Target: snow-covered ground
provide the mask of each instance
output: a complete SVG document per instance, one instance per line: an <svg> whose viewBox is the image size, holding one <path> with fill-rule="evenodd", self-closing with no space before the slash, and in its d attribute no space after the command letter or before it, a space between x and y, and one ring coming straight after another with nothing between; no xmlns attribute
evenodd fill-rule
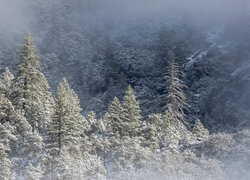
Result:
<svg viewBox="0 0 250 180"><path fill-rule="evenodd" d="M199 51L186 59L189 61L186 63L186 68L188 68L193 65L196 61L201 60L202 60L202 58L206 56L208 52L208 49L204 49L200 51Z"/></svg>

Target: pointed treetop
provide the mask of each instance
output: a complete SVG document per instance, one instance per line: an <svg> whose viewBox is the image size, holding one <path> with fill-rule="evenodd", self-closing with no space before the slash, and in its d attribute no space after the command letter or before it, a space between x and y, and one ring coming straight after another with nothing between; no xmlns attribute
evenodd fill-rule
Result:
<svg viewBox="0 0 250 180"><path fill-rule="evenodd" d="M64 99L66 101L72 101L71 103L79 104L80 103L77 95L74 91L70 86L66 78L64 77L62 81L59 84L57 89L58 91L57 96L58 94L58 98ZM67 97L69 98L71 99L67 99Z"/></svg>
<svg viewBox="0 0 250 180"><path fill-rule="evenodd" d="M64 83L68 84L68 82L65 76L62 81Z"/></svg>
<svg viewBox="0 0 250 180"><path fill-rule="evenodd" d="M32 46L33 43L33 39L30 32L27 32L25 38L25 45L30 46Z"/></svg>
<svg viewBox="0 0 250 180"><path fill-rule="evenodd" d="M70 86L67 79L64 77L61 82L59 85L60 85L60 84L66 86L64 87L70 88Z"/></svg>
<svg viewBox="0 0 250 180"><path fill-rule="evenodd" d="M139 105L139 103L136 99L136 98L133 88L132 89L131 85L129 85L126 92L123 100L123 104L124 106L129 105L126 103L134 103L132 104L130 105Z"/></svg>
<svg viewBox="0 0 250 180"><path fill-rule="evenodd" d="M109 103L109 108L108 109L109 113L112 113L115 109L115 111L118 109L116 108L122 109L121 103L120 102L117 97L114 97L113 101ZM115 112L115 113L119 113L120 112Z"/></svg>
<svg viewBox="0 0 250 180"><path fill-rule="evenodd" d="M66 91L70 90L70 87L66 78L64 76L63 80L59 83L57 90L58 88L58 92L61 92L63 90L65 91L68 90Z"/></svg>
<svg viewBox="0 0 250 180"><path fill-rule="evenodd" d="M32 33L28 32L26 34L26 39L32 39L31 34Z"/></svg>
<svg viewBox="0 0 250 180"><path fill-rule="evenodd" d="M134 136L137 134L136 130L137 131L140 125L140 121L142 118L142 116L140 114L141 110L140 109L139 103L136 99L135 93L134 92L131 86L129 85L125 95L123 99L123 105L122 103L123 109L122 116L123 122L123 126L125 130L126 128L125 134L129 135L130 136Z"/></svg>
<svg viewBox="0 0 250 180"><path fill-rule="evenodd" d="M13 77L13 75L10 71L8 67L5 68L5 73L3 74Z"/></svg>
<svg viewBox="0 0 250 180"><path fill-rule="evenodd" d="M52 109L51 107L52 103L52 97L49 91L49 86L46 78L42 72L42 67L41 69L39 58L36 54L36 47L32 45L32 38L29 32L26 37L19 56L20 61L18 65L18 72L15 78L11 84L11 89L10 98L17 110L21 110L24 115L32 126L34 132L37 128L41 133L47 124L50 120L51 113Z"/></svg>
<svg viewBox="0 0 250 180"><path fill-rule="evenodd" d="M116 103L120 103L117 97L114 97L113 102Z"/></svg>
<svg viewBox="0 0 250 180"><path fill-rule="evenodd" d="M25 36L25 41L21 50L20 56L20 60L27 63L31 63L33 67L34 66L37 67L39 70L40 68L40 64L38 56L34 53L36 53L36 49L34 45L33 44L33 38L32 38L30 33L27 33L26 38Z"/></svg>
<svg viewBox="0 0 250 180"><path fill-rule="evenodd" d="M108 109L108 111L107 116L110 121L112 132L110 132L116 134L116 133L121 135L122 134L121 132L123 128L122 127L122 120L123 122L122 118L123 108L117 97L115 97L112 102L110 102Z"/></svg>
<svg viewBox="0 0 250 180"><path fill-rule="evenodd" d="M129 94L129 92L134 93L133 90L133 89L129 83L127 91Z"/></svg>
<svg viewBox="0 0 250 180"><path fill-rule="evenodd" d="M92 124L96 122L96 115L94 111L90 111L88 114L88 120L90 124Z"/></svg>
<svg viewBox="0 0 250 180"><path fill-rule="evenodd" d="M136 99L136 98L133 88L132 89L131 85L129 85L126 92L123 101L124 99L123 104L124 106L129 105L126 103L134 103L134 105L139 105L139 103Z"/></svg>
<svg viewBox="0 0 250 180"><path fill-rule="evenodd" d="M14 79L14 76L10 71L8 67L6 67L5 70L3 77L4 75L3 79L4 77L4 81L5 83L10 81Z"/></svg>
<svg viewBox="0 0 250 180"><path fill-rule="evenodd" d="M209 135L209 131L204 127L200 120L201 119L197 119L194 126L192 131L193 133L194 134L198 137L205 137Z"/></svg>

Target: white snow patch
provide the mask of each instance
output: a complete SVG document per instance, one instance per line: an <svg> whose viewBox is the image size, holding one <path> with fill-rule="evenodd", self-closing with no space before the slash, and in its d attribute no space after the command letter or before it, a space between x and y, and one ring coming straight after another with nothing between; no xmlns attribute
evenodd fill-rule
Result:
<svg viewBox="0 0 250 180"><path fill-rule="evenodd" d="M200 60L207 55L208 51L208 49L204 49L200 51L199 51L191 56L187 58L187 59L190 61L186 63L186 68L188 68L194 64L194 62L198 61L199 60Z"/></svg>

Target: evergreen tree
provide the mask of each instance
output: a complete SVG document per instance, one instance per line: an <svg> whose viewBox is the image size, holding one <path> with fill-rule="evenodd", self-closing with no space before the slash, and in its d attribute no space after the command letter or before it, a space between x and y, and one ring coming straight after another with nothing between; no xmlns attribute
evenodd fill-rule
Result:
<svg viewBox="0 0 250 180"><path fill-rule="evenodd" d="M208 137L209 133L209 132L203 125L199 119L197 119L194 126L192 131L195 136L202 139Z"/></svg>
<svg viewBox="0 0 250 180"><path fill-rule="evenodd" d="M26 119L20 111L16 111L12 105L12 104L6 97L2 95L0 103L0 122L2 123L2 127L6 127L5 130L1 130L0 134L0 138L4 134L9 134L8 137L10 138L1 138L9 141L5 144L7 148L7 144L10 144L11 150L11 154L19 156L24 156L27 158L29 155L32 159L32 157L36 157L41 153L42 147L42 138L36 133L34 133L30 130L32 129L30 125Z"/></svg>
<svg viewBox="0 0 250 180"><path fill-rule="evenodd" d="M71 89L66 79L64 78L62 82L59 84L57 92L57 97L56 104L55 115L52 121L50 129L48 135L48 146L50 150L56 151L64 149L67 151L70 150L77 151L77 149L79 145L80 140L81 132L80 133L81 122L83 118L81 114L81 109L79 100L76 93ZM76 153L75 151L73 154Z"/></svg>
<svg viewBox="0 0 250 180"><path fill-rule="evenodd" d="M122 115L123 123L123 128L122 135L134 136L137 135L138 128L140 127L140 122L142 118L141 114L140 116L141 109L140 111L139 103L136 99L136 97L133 90L131 86L129 85L125 95L123 99L123 111Z"/></svg>
<svg viewBox="0 0 250 180"><path fill-rule="evenodd" d="M43 131L47 124L50 120L51 108L52 99L51 94L49 91L49 86L46 79L44 75L41 71L39 60L36 54L36 50L33 44L33 40L29 33L28 33L25 39L25 43L22 48L20 56L20 62L18 65L18 73L11 86L11 98L13 105L23 113L25 117L31 125L33 132L37 130Z"/></svg>
<svg viewBox="0 0 250 180"><path fill-rule="evenodd" d="M5 149L4 148L5 153L7 152L13 160L13 171L23 174L23 171L29 162L31 161L35 164L38 164L39 161L41 161L43 144L41 136L36 132L32 133L32 128L26 119L20 111L16 111L9 100L3 95L0 102L1 117L0 115L2 125L0 125L0 143L4 145Z"/></svg>
<svg viewBox="0 0 250 180"><path fill-rule="evenodd" d="M118 134L120 136L122 135L123 127L123 122L122 115L123 111L124 111L122 106L117 98L115 97L113 101L109 104L108 113L108 117L110 120L111 125L112 129L112 131L114 134Z"/></svg>
<svg viewBox="0 0 250 180"><path fill-rule="evenodd" d="M166 76L167 82L167 93L168 91L167 98L168 102L166 106L166 115L167 121L165 122L170 122L172 123L178 121L179 121L187 125L185 113L184 111L188 109L189 107L185 93L183 91L184 87L185 89L186 87L183 83L183 81L179 78L180 74L181 73L177 64L174 60L173 60L170 65L168 71L168 75Z"/></svg>

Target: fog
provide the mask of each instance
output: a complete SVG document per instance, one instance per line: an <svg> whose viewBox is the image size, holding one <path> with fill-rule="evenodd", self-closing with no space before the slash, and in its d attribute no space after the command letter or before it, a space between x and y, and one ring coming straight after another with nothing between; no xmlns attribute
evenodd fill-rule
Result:
<svg viewBox="0 0 250 180"><path fill-rule="evenodd" d="M91 110L98 111L98 118L106 112L108 102L116 95L120 100L124 89L123 85L127 83L132 83L139 100L142 112L147 111L145 116L151 113L161 113L165 102L160 102L162 98L162 76L165 70L163 66L157 61L166 61L168 55L159 53L159 49L164 51L165 46L170 38L168 33L174 38L178 39L176 44L168 43L167 51L180 52L183 64L188 62L188 56L199 62L193 66L193 61L186 71L186 80L189 86L190 96L195 96L194 114L190 113L192 122L196 118L202 116L205 126L213 125L210 120L216 125L219 120L227 125L221 128L227 132L228 127L232 128L229 124L238 122L242 125L249 124L250 112L249 96L250 38L249 22L250 8L250 2L246 0L0 0L0 72L7 66L15 73L20 47L26 32L30 32L34 38L45 74L52 88L53 94L62 78L66 77L79 96L85 113ZM238 166L244 166L243 174L246 174L245 169L246 164L249 165L249 130L241 141L242 134L219 135L218 141L212 139L204 142L197 141L191 146L190 150L196 153L193 165L194 171L199 174L198 169L203 166L195 162L204 161L204 167L208 158L219 160L224 163L221 169L241 177L237 172ZM119 70L125 78L118 82L121 77L111 78L104 77L105 56L103 52L105 48L109 48L110 43L105 41L106 34L118 37L114 45L118 47L117 58ZM163 26L178 31L174 35L170 32L166 31L167 40L159 43L159 32ZM182 166L181 161L174 164L175 168L189 169L189 164ZM218 35L221 42L207 42L208 35L214 40ZM185 31L183 40L178 33L179 29ZM228 136L237 136L237 143ZM219 155L231 156L232 161ZM208 161L209 167L213 167L213 162ZM141 171L142 180L146 171ZM203 152L207 153L203 160ZM143 150L137 154L143 155ZM217 130L217 126L210 128ZM106 82L108 78L113 81ZM240 158L244 159L242 165ZM227 166L227 161L232 163ZM171 47L179 45L183 47ZM155 174L148 171L148 174ZM238 153L242 153L242 158ZM211 29L216 31L209 32ZM161 60L160 55L164 56ZM212 138L217 139L216 135ZM221 166L220 162L216 165ZM120 82L124 80L124 84Z"/></svg>
<svg viewBox="0 0 250 180"><path fill-rule="evenodd" d="M245 0L236 1L232 0L156 0L83 0L65 1L61 0L41 1L37 0L33 1L26 0L22 1L18 0L0 0L0 31L3 36L15 33L19 33L25 31L29 31L33 27L28 26L31 21L37 18L34 14L29 14L30 12L39 10L48 8L53 8L53 4L56 6L55 11L61 3L68 4L72 7L74 7L73 12L78 15L74 17L76 18L82 15L83 16L90 21L96 20L102 21L103 19L108 20L108 19L112 20L121 18L128 19L139 19L143 18L147 19L164 17L169 19L180 18L188 19L193 22L203 24L220 24L231 23L244 17L249 11L249 3ZM40 8L35 10L33 4L41 4L35 8ZM76 11L80 14L75 13Z"/></svg>
<svg viewBox="0 0 250 180"><path fill-rule="evenodd" d="M125 1L119 0L95 0L90 3L93 9L90 8L90 18L94 16L105 18L116 19L122 17L125 19L131 19L129 18L138 19L163 18L168 20L172 20L180 18L191 21L197 25L216 24L229 24L239 20L239 19L244 18L249 11L249 3L245 0L238 1L232 0L171 0L129 0Z"/></svg>
<svg viewBox="0 0 250 180"><path fill-rule="evenodd" d="M21 32L28 31L29 27L29 19L26 15L25 5L25 1L15 0L0 0L0 33L1 39L7 39L12 37L10 36L16 35L21 33L23 36L23 33Z"/></svg>

